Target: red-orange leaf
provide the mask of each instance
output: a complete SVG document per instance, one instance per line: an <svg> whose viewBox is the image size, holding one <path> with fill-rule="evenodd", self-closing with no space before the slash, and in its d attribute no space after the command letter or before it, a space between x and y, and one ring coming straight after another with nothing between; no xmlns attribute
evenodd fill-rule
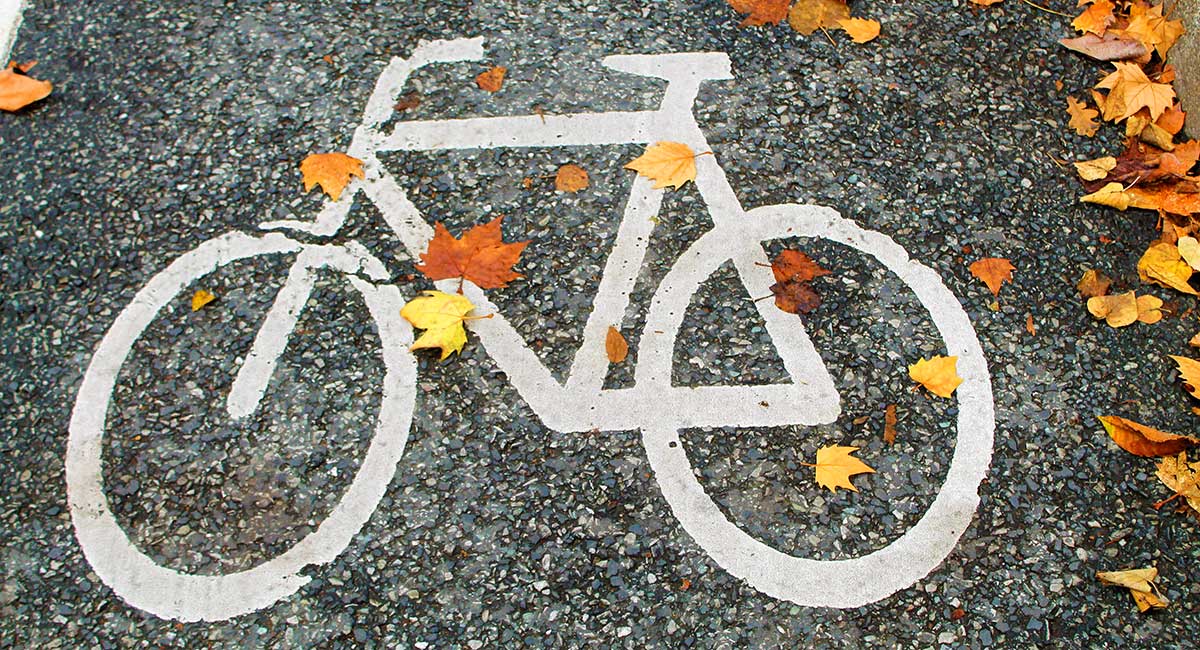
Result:
<svg viewBox="0 0 1200 650"><path fill-rule="evenodd" d="M804 253L796 250L789 249L781 252L772 263L771 267L775 278L778 282L793 280L800 282L808 282L817 277L830 274L831 272L821 267Z"/></svg>
<svg viewBox="0 0 1200 650"><path fill-rule="evenodd" d="M778 308L786 312L794 314L806 314L817 308L821 302L819 297L807 282L792 280L774 283L770 288L775 297L775 303Z"/></svg>
<svg viewBox="0 0 1200 650"><path fill-rule="evenodd" d="M1015 268L1007 258L984 258L970 265L969 270L976 277L983 281L994 295L998 295L999 290L1004 282L1011 282L1012 272Z"/></svg>
<svg viewBox="0 0 1200 650"><path fill-rule="evenodd" d="M440 223L435 224L435 236L430 242L427 252L420 254L422 263L416 268L432 280L463 278L482 288L497 288L505 286L510 281L524 276L511 270L530 241L506 243L502 241L501 226L502 217L498 217L491 222L473 227L464 234L461 239L457 239Z"/></svg>
<svg viewBox="0 0 1200 650"><path fill-rule="evenodd" d="M767 24L778 24L786 17L792 0L727 0L733 9L739 13L748 14L741 25L746 26L757 26Z"/></svg>

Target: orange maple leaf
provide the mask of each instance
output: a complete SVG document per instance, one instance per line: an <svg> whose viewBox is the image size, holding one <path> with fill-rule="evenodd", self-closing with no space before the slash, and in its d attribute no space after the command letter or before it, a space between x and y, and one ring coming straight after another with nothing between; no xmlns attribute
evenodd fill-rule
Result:
<svg viewBox="0 0 1200 650"><path fill-rule="evenodd" d="M1176 96L1173 88L1168 83L1156 83L1150 80L1140 66L1134 63L1120 62L1112 62L1117 69L1104 78L1096 87L1110 90L1103 107L1105 119L1115 121L1123 120L1133 115L1143 108L1149 108L1150 120L1156 120L1169 108L1173 107Z"/></svg>
<svg viewBox="0 0 1200 650"><path fill-rule="evenodd" d="M999 290L1004 282L1011 282L1012 272L1016 269L1007 258L985 258L972 263L969 268L970 272L985 283L994 295L998 295Z"/></svg>
<svg viewBox="0 0 1200 650"><path fill-rule="evenodd" d="M1085 33L1093 33L1099 36L1103 36L1108 28L1115 20L1114 13L1115 5L1108 0L1097 0L1084 11L1072 22L1072 26L1079 31Z"/></svg>
<svg viewBox="0 0 1200 650"><path fill-rule="evenodd" d="M36 63L30 63L19 65L14 62L9 64L7 68L0 71L0 110L14 112L48 96L52 90L51 82L34 79L26 74Z"/></svg>
<svg viewBox="0 0 1200 650"><path fill-rule="evenodd" d="M301 171L306 193L319 184L328 196L337 201L353 176L364 178L363 164L361 160L342 153L311 154L301 164Z"/></svg>
<svg viewBox="0 0 1200 650"><path fill-rule="evenodd" d="M509 281L524 277L512 270L529 241L507 243L502 241L501 227L502 215L485 224L475 226L466 232L461 239L456 239L440 222L435 224L435 237L430 241L427 251L419 256L423 263L415 267L432 280L460 278L470 281L481 288L487 289L505 287Z"/></svg>
<svg viewBox="0 0 1200 650"><path fill-rule="evenodd" d="M748 14L740 26L758 26L766 24L779 24L787 15L792 0L727 0L728 4L736 11L743 14Z"/></svg>
<svg viewBox="0 0 1200 650"><path fill-rule="evenodd" d="M483 90L493 93L498 92L502 88L507 70L507 68L500 66L496 66L478 75L475 80L478 87Z"/></svg>

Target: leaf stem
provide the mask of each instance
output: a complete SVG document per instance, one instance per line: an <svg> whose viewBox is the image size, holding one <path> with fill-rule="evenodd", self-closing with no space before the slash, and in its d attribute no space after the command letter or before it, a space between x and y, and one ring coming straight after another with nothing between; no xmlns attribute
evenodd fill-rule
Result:
<svg viewBox="0 0 1200 650"><path fill-rule="evenodd" d="M491 319L496 315L493 313L487 315L481 316L464 316L463 319L465 321L469 321L487 319Z"/></svg>
<svg viewBox="0 0 1200 650"><path fill-rule="evenodd" d="M817 467L817 465L803 462L798 463L803 466L810 467Z"/></svg>
<svg viewBox="0 0 1200 650"><path fill-rule="evenodd" d="M1161 508L1164 505L1182 495L1179 493L1175 493L1170 497L1154 504L1153 507L1157 510Z"/></svg>
<svg viewBox="0 0 1200 650"><path fill-rule="evenodd" d="M1052 14L1064 17L1070 18L1074 18L1074 16L1038 5L1030 0L1023 0L1021 1L1039 10Z"/></svg>

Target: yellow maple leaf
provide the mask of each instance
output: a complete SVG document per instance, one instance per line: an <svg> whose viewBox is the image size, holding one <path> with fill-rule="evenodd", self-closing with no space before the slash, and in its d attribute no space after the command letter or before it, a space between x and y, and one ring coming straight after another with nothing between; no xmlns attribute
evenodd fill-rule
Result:
<svg viewBox="0 0 1200 650"><path fill-rule="evenodd" d="M936 395L947 398L951 397L956 389L963 381L957 374L956 366L957 362L957 356L944 356L938 355L928 359L921 359L916 363L909 366L909 374L911 378Z"/></svg>
<svg viewBox="0 0 1200 650"><path fill-rule="evenodd" d="M1168 602L1156 593L1157 589L1153 584L1159 574L1154 566L1149 568L1109 572L1097 572L1097 577L1105 584L1128 588L1140 612L1144 612L1153 607L1162 608L1167 606Z"/></svg>
<svg viewBox="0 0 1200 650"><path fill-rule="evenodd" d="M303 176L305 191L310 191L315 186L320 185L323 191L334 200L338 200L354 175L360 178L365 178L362 161L343 153L310 154L301 164L301 171Z"/></svg>
<svg viewBox="0 0 1200 650"><path fill-rule="evenodd" d="M203 289L201 289L194 292L191 302L191 308L194 313L215 300L215 295L208 291Z"/></svg>
<svg viewBox="0 0 1200 650"><path fill-rule="evenodd" d="M1192 295L1199 295L1196 290L1191 287L1188 282L1193 272L1191 266L1183 260L1176 245L1168 242L1160 242L1150 246L1139 260L1137 267L1140 278L1145 282L1151 282Z"/></svg>
<svg viewBox="0 0 1200 650"><path fill-rule="evenodd" d="M431 290L405 304L399 313L416 328L426 330L409 349L440 348L442 352L440 359L444 360L453 352L460 352L467 341L464 322L470 319L467 315L474 309L474 305L463 295Z"/></svg>
<svg viewBox="0 0 1200 650"><path fill-rule="evenodd" d="M50 95L53 87L51 82L34 79L26 74L36 63L29 63L21 65L10 63L7 68L0 70L0 110L15 112Z"/></svg>
<svg viewBox="0 0 1200 650"><path fill-rule="evenodd" d="M1099 36L1103 36L1108 27L1115 21L1114 13L1115 5L1108 0L1097 0L1072 21L1072 25L1077 30L1084 33L1093 33Z"/></svg>
<svg viewBox="0 0 1200 650"><path fill-rule="evenodd" d="M837 27L839 20L850 18L850 12L845 0L798 0L792 6L788 14L788 22L794 30L806 36L822 28L829 29Z"/></svg>
<svg viewBox="0 0 1200 650"><path fill-rule="evenodd" d="M641 156L625 165L625 168L633 170L655 182L653 189L660 189L670 186L677 189L689 181L694 181L697 173L695 161L696 155L688 145L676 142L663 141L650 145Z"/></svg>
<svg viewBox="0 0 1200 650"><path fill-rule="evenodd" d="M1107 184L1099 190L1080 198L1081 202L1093 203L1110 207L1123 211L1129 208L1134 198L1127 192L1122 184L1113 182Z"/></svg>
<svg viewBox="0 0 1200 650"><path fill-rule="evenodd" d="M1166 110L1174 105L1175 92L1170 84L1154 82L1148 78L1140 66L1135 63L1121 62L1112 62L1117 69L1102 80L1096 87L1110 90L1104 104L1104 118L1113 121L1123 120L1133 115L1143 108L1150 109L1150 120L1157 120Z"/></svg>
<svg viewBox="0 0 1200 650"><path fill-rule="evenodd" d="M1112 156L1107 156L1096 159L1073 163L1080 178L1086 181L1093 181L1100 180L1108 176L1109 172L1116 168L1118 162L1116 158Z"/></svg>
<svg viewBox="0 0 1200 650"><path fill-rule="evenodd" d="M1077 100L1073 97L1067 96L1068 107L1067 111L1071 118L1068 126L1081 136L1090 137L1094 136L1100 126L1096 119L1100 115L1099 111L1091 108L1084 102Z"/></svg>
<svg viewBox="0 0 1200 650"><path fill-rule="evenodd" d="M857 43L866 43L871 41L878 37L882 28L878 21L858 18L839 19L836 24L843 30Z"/></svg>
<svg viewBox="0 0 1200 650"><path fill-rule="evenodd" d="M858 492L850 480L850 476L863 473L872 473L876 471L859 459L851 456L860 447L831 445L818 449L815 464L803 464L815 468L816 478L819 485L827 488L836 493L838 487Z"/></svg>

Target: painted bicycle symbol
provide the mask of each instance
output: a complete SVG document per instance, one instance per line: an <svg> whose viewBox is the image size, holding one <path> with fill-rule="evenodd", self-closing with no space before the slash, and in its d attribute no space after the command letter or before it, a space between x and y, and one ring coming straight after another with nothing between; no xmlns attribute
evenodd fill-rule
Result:
<svg viewBox="0 0 1200 650"><path fill-rule="evenodd" d="M658 485L681 526L720 567L767 595L806 606L855 607L881 599L922 579L947 557L973 517L992 450L994 407L987 366L978 338L962 306L933 270L915 261L890 237L863 229L830 208L789 203L744 211L715 156L702 156L695 182L715 225L677 259L653 294L642 335L632 388L603 389L608 362L602 345L608 324L622 321L664 196L644 178L636 178L577 353L565 382L559 383L481 290L467 282L464 292L482 313L495 312L499 317L470 323L485 349L546 426L561 433L638 429ZM397 122L389 134L381 131L409 75L425 65L483 59L481 38L419 44L409 58L394 58L381 73L347 153L364 161L366 176L337 201L327 203L313 222L279 221L261 224L266 234L229 233L203 243L157 273L118 316L97 347L79 389L70 424L65 466L70 512L84 554L98 576L130 605L162 617L184 620L222 620L268 607L296 592L309 581L301 569L330 562L349 545L380 502L402 459L414 409L417 366L407 349L413 332L398 314L404 300L380 261L355 241L339 245L303 243L276 231L288 230L329 237L342 229L357 191L375 204L414 260L432 238L432 228L377 158L378 152L519 147L556 147L683 142L697 151L711 150L694 116L693 105L703 81L731 79L729 58L720 52L609 56L603 62L609 69L668 81L658 110ZM269 255L295 255L291 268L231 385L225 408L234 419L255 413L322 268L342 273L362 298L376 324L386 370L375 432L359 471L335 507L317 529L283 553L249 569L222 575L190 574L159 565L132 543L108 505L102 478L102 451L108 412L118 374L135 343L157 314L199 279L232 262ZM765 385L673 387L672 354L688 302L704 280L729 261L751 295L767 295L773 281L762 242L788 237L824 238L870 255L906 284L929 314L950 354L959 356L957 438L946 480L920 520L886 547L852 559L817 560L789 555L758 541L725 516L697 479L678 433L690 427L815 425L833 422L840 412L840 399L829 372L799 320L761 302L758 311L792 382ZM457 290L456 279L437 283L445 291Z"/></svg>

